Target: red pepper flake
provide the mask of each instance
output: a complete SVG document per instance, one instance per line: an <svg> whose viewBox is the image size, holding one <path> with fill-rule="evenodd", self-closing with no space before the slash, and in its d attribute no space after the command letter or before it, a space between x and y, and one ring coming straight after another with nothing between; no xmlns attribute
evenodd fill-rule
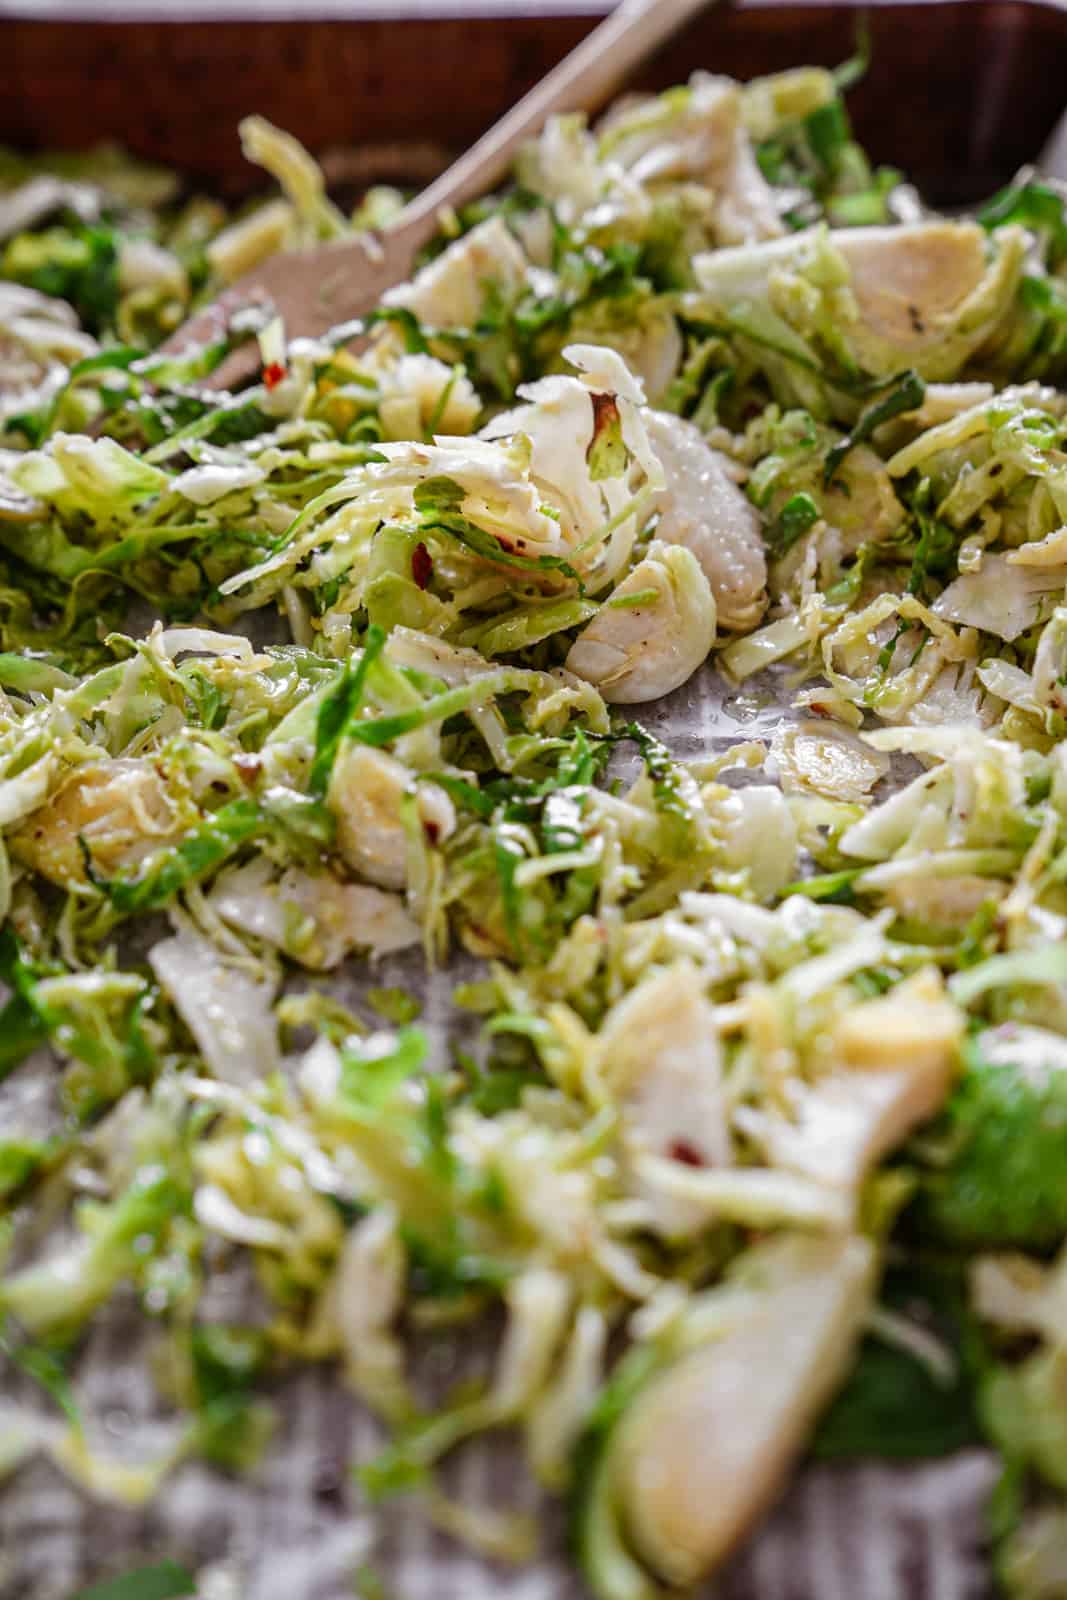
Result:
<svg viewBox="0 0 1067 1600"><path fill-rule="evenodd" d="M268 390L272 390L282 383L287 376L285 367L281 362L273 361L264 366L262 375L264 384Z"/></svg>
<svg viewBox="0 0 1067 1600"><path fill-rule="evenodd" d="M701 1154L695 1146L683 1138L679 1138L672 1142L667 1153L671 1159L692 1167L702 1167L706 1164Z"/></svg>
<svg viewBox="0 0 1067 1600"><path fill-rule="evenodd" d="M253 754L239 754L234 757L234 765L246 786L250 788L254 787L259 777L262 767L261 759Z"/></svg>
<svg viewBox="0 0 1067 1600"><path fill-rule="evenodd" d="M621 419L616 396L609 393L592 392L591 397L594 423L593 430L594 441L607 428L620 424Z"/></svg>
<svg viewBox="0 0 1067 1600"><path fill-rule="evenodd" d="M591 461L595 449L604 434L608 434L612 430L618 431L621 427L621 418L616 398L614 394L593 392L590 396L593 410L593 432L586 453L586 461Z"/></svg>
<svg viewBox="0 0 1067 1600"><path fill-rule="evenodd" d="M433 562L425 544L420 541L413 549L411 560L412 579L420 590L425 590L433 574Z"/></svg>
<svg viewBox="0 0 1067 1600"><path fill-rule="evenodd" d="M438 842L440 837L440 826L434 819L425 819L423 823L423 827L426 837L430 844L435 846Z"/></svg>

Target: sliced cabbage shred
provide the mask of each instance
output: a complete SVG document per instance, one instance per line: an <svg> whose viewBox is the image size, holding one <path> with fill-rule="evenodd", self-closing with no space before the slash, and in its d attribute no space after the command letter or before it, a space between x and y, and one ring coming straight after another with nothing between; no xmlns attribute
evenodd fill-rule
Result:
<svg viewBox="0 0 1067 1600"><path fill-rule="evenodd" d="M527 1551L526 1525L447 1500L434 1472L455 1445L487 1430L518 1429L533 1474L572 1505L576 1551L598 1600L648 1600L719 1565L809 1446L890 1455L877 1388L891 1371L913 1397L926 1369L963 1373L966 1419L1003 1459L996 1564L1016 1600L1061 1595L1067 1566L1067 1202L1067 396L1067 224L1059 191L1022 177L971 220L942 219L854 143L836 76L807 68L742 85L711 75L587 120L556 117L520 157L513 186L463 212L366 325L310 341L246 307L213 345L175 356L157 348L185 315L265 257L388 221L402 197L378 191L349 217L306 150L260 118L242 126L245 149L283 191L239 216L120 156L0 161L0 1358L22 1384L0 1418L2 1472L42 1454L90 1495L139 1504L195 1454L221 1472L250 1468L271 1445L270 1375L323 1362L390 1428L391 1444L360 1471L367 1497L415 1490L435 1522L495 1555ZM129 1463L97 1448L79 1397L91 1328L135 1304L152 1327L168 1435ZM495 1310L504 1327L479 1380L443 1406L424 1395L412 1329L472 1323ZM711 689L737 718L738 737L673 745L671 716ZM259 339L260 378L234 393L197 387L234 346ZM241 1269L252 1287L238 1322L218 1324L211 1295Z"/></svg>

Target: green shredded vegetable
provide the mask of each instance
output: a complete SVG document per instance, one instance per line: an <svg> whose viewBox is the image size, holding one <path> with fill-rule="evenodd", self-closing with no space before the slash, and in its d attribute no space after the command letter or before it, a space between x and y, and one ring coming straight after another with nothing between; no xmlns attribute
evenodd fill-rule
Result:
<svg viewBox="0 0 1067 1600"><path fill-rule="evenodd" d="M529 1527L512 1509L449 1500L438 1466L466 1440L513 1429L536 1480L567 1503L575 1555L596 1600L643 1600L692 1588L717 1569L803 1456L934 1460L979 1443L1001 1458L991 1563L1015 1600L1050 1600L1067 1558L1066 1258L1067 1213L1067 222L1056 186L1024 175L970 219L940 217L856 144L843 94L871 64L865 35L852 62L738 83L709 75L588 119L559 116L519 154L512 186L447 218L415 274L372 315L316 341L238 308L209 345L173 355L159 348L183 319L268 256L388 223L404 197L377 190L347 217L296 140L254 117L241 137L281 191L236 213L123 156L0 158L0 205L18 218L0 252L0 1357L8 1379L0 1469L43 1458L91 1498L141 1506L192 1456L214 1475L253 1475L283 1447L274 1384L310 1367L374 1412L386 1435L374 1459L339 1463L368 1502L403 1492L441 1528L496 1558L528 1559ZM105 1318L167 1417L170 1442L110 1456L86 1377ZM199 1579L167 1563L101 1582L78 1600L161 1600L195 1592ZM413 1351L429 1331L471 1362L460 1386L422 1384ZM259 377L234 392L200 387L230 350L258 339ZM33 1529L10 1559L15 1586L37 1581Z"/></svg>

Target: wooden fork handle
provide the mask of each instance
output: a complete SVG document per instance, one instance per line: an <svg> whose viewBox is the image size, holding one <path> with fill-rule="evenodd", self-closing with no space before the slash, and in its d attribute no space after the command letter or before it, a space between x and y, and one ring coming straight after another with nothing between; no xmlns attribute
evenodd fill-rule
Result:
<svg viewBox="0 0 1067 1600"><path fill-rule="evenodd" d="M629 73L709 0L623 0L616 10L491 130L405 209L396 223L374 239L359 237L322 245L309 255L276 255L264 261L174 333L162 348L173 353L221 335L235 307L257 300L274 304L291 333L316 335L341 322L361 317L378 304L385 290L410 276L419 250L435 235L442 207L460 207L484 193L506 177L517 149L541 130L548 116L567 110L595 110L623 85ZM254 372L259 357L254 346L246 345L232 352L203 385L213 388L237 383Z"/></svg>
<svg viewBox="0 0 1067 1600"><path fill-rule="evenodd" d="M421 245L434 233L442 207L462 207L504 180L520 147L539 132L549 116L562 112L597 108L623 85L630 72L711 0L623 0L611 14L474 145L409 204L395 226Z"/></svg>

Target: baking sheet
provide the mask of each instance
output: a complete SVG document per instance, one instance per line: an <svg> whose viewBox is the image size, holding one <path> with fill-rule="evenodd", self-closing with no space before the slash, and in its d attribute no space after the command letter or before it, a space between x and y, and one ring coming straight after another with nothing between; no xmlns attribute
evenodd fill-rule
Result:
<svg viewBox="0 0 1067 1600"><path fill-rule="evenodd" d="M224 183L247 183L232 132L239 114L261 105L317 148L334 143L413 134L449 144L473 134L574 40L568 20L606 7L581 0L546 0L542 22L522 0L460 0L433 9L469 22L426 24L426 35L366 24L390 5L313 0L296 23L293 0L201 0L176 29L149 0L0 0L0 141L89 145L104 136L132 138L140 152ZM579 1600L584 1590L565 1555L561 1509L540 1500L508 1439L477 1442L445 1467L444 1485L464 1502L530 1510L543 1525L539 1560L519 1570L490 1564L435 1533L412 1500L367 1512L348 1469L374 1455L382 1434L328 1369L298 1375L277 1388L281 1430L256 1476L232 1480L191 1462L175 1473L151 1508L133 1513L93 1505L43 1460L26 1467L0 1494L0 1600L64 1600L96 1578L168 1558L208 1573L202 1600L353 1600L353 1572L367 1564L383 1578L389 1600ZM1046 5L973 3L874 8L875 71L853 97L860 133L886 159L901 154L940 198L973 198L1038 149L1061 107L1067 24ZM990 1456L971 1452L922 1467L807 1468L751 1542L709 1590L721 1600L978 1600L993 1590L982 1550L984 1501L996 1473ZM833 62L849 52L855 7L774 6L759 22L733 9L717 10L690 29L654 71L660 82L674 81L698 64L747 76L805 59ZM107 1450L120 1451L154 1417L157 1400L142 1363L147 1350L143 1318L121 1309L102 1318L74 1375L80 1400ZM772 733L782 714L756 692L724 699L722 680L711 670L640 718L683 758ZM410 955L348 982L424 984L427 1027L444 1056L450 1022L450 972L425 981ZM418 1368L437 1386L459 1374L459 1344L443 1338L423 1345ZM455 96L425 90L428 65L454 83L459 51L464 66L463 126ZM240 1321L246 1293L240 1280L224 1287L216 1316ZM462 1336L464 1362L487 1363L491 1347ZM430 12L419 0L400 0L406 11ZM279 19L247 29L250 14ZM113 25L134 15L147 19L134 28Z"/></svg>
<svg viewBox="0 0 1067 1600"><path fill-rule="evenodd" d="M244 161L235 132L239 119L253 110L263 112L319 154L337 146L364 151L418 140L458 153L509 107L595 24L587 0L494 0L491 13L476 0L443 0L412 15L381 17L390 0L356 0L342 18L331 0L219 0L209 13L168 0L169 10L133 11L150 0L61 0L78 8L78 20L52 9L60 0L0 0L0 142L19 148L88 148L103 140L121 141L142 157L178 168L208 188L236 196L264 183L263 174ZM700 68L745 79L806 63L833 67L853 53L860 11L869 15L873 65L848 98L858 136L873 158L906 169L933 201L963 205L989 195L1040 149L1063 108L1067 66L1067 10L1049 0L950 0L921 4L823 0L814 4L720 0L697 15L637 76L643 88L665 88ZM392 163L367 181L400 177Z"/></svg>

